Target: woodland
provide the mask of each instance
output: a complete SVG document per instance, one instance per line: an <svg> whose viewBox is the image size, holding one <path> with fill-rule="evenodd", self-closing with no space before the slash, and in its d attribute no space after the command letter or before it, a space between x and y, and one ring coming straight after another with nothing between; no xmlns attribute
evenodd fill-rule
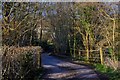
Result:
<svg viewBox="0 0 120 80"><path fill-rule="evenodd" d="M2 34L2 42L1 40L2 46L2 72L3 80L30 80L26 77L31 76L32 76L33 80L40 80L42 79L38 79L38 74L39 76L44 72L44 68L42 67L41 60L41 54L48 53L49 55L58 56L62 56L62 58L66 58L66 57L72 60L75 60L85 64L91 64L100 72L106 74L110 77L111 80L119 80L120 78L120 73L119 75L120 69L119 65L120 57L120 18L120 14L119 3L106 2L86 2L88 3L82 2L38 2L3 2L1 3L2 9L2 19L0 23L1 28L2 32L0 34Z"/></svg>

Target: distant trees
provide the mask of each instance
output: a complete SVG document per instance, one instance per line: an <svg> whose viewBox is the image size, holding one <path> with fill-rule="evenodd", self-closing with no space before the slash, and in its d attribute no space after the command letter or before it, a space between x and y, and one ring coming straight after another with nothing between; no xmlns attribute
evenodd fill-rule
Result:
<svg viewBox="0 0 120 80"><path fill-rule="evenodd" d="M3 38L3 45L15 45L19 46L28 45L40 45L42 41L50 44L55 46L54 52L59 53L63 53L67 55L70 55L75 58L79 56L80 58L80 51L84 50L85 51L81 53L85 53L86 59L88 61L92 54L92 50L96 50L103 49L105 52L108 48L110 54L111 54L112 59L115 60L115 56L119 52L116 52L118 48L117 45L119 45L119 39L118 41L119 35L119 27L117 26L119 19L116 17L118 17L118 13L116 7L114 10L112 5L117 5L113 3L74 3L76 2L70 3L60 3L62 2L56 3L51 2L49 3L12 3L4 2L6 3L2 3L3 7L3 18L2 22Z"/></svg>
<svg viewBox="0 0 120 80"><path fill-rule="evenodd" d="M95 19L94 15L96 14L97 10L96 11L97 8L94 4L90 5L89 2L88 5L83 5L86 4L88 3L82 3L84 4L80 3L82 4L76 4L77 11L76 15L80 16L79 17L79 19L77 21L77 25L76 29L77 29L79 34L81 35L84 47L85 47L86 53L86 57L87 61L89 61L90 51L91 49L92 51L95 47L95 41L94 30L97 24L95 21Z"/></svg>
<svg viewBox="0 0 120 80"><path fill-rule="evenodd" d="M117 49L116 43L119 41L115 40L119 37L117 37L118 35L116 34L119 34L115 31L118 29L118 6L117 5L113 3L110 3L105 6L101 8L100 6L99 9L100 14L101 12L100 16L100 20L103 24L101 25L103 26L101 35L104 37L103 40L100 41L100 44L102 44L102 47L110 49L109 50L109 52L111 56L112 60L114 60L114 61L118 58L117 54L116 50L117 52L116 47Z"/></svg>

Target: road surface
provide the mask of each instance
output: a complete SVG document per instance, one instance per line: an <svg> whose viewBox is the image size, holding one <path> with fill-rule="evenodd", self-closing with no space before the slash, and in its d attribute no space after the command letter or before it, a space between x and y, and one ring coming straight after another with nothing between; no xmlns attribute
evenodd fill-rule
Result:
<svg viewBox="0 0 120 80"><path fill-rule="evenodd" d="M94 71L95 70L93 70L86 66L82 65L80 65L69 62L64 61L57 58L53 56L49 56L48 54L43 53L42 56L42 63L43 67L47 69L47 70L44 76L43 75L43 80L100 80L97 75Z"/></svg>

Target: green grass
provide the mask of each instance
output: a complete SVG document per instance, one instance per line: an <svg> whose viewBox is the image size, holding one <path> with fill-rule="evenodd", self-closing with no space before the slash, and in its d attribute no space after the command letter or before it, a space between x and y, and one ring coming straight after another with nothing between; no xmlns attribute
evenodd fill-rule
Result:
<svg viewBox="0 0 120 80"><path fill-rule="evenodd" d="M93 65L95 66L96 71L98 71L102 73L107 75L110 79L111 80L120 80L120 70L114 70L110 68L105 66L106 65L97 64Z"/></svg>

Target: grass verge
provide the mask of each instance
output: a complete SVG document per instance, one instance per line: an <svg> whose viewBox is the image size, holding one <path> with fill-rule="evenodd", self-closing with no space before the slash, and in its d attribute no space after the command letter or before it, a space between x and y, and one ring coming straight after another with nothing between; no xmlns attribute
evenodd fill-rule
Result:
<svg viewBox="0 0 120 80"><path fill-rule="evenodd" d="M94 64L95 70L107 76L108 78L109 76L109 80L120 80L120 70L114 70L109 67L108 67L104 65L98 64Z"/></svg>

